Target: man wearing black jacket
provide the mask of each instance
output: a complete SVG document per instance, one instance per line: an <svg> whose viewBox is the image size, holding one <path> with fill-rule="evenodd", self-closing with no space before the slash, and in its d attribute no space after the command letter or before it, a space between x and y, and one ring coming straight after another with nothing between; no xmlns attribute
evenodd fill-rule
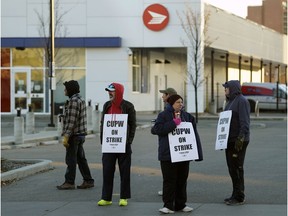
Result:
<svg viewBox="0 0 288 216"><path fill-rule="evenodd" d="M103 132L104 114L128 114L126 145L125 153L102 153L103 176L103 180L102 193L101 199L98 203L99 206L104 206L111 205L112 203L113 184L116 162L118 160L119 169L120 173L120 195L119 206L127 206L129 197L131 198L130 178L131 160L131 156L132 152L131 145L133 141L135 135L136 127L136 112L132 103L128 101L123 99L124 90L124 86L118 83L113 83L104 89L108 92L110 100L105 103L103 107L103 112L101 120L100 129L100 135L101 143L102 145Z"/></svg>
<svg viewBox="0 0 288 216"><path fill-rule="evenodd" d="M230 176L232 181L233 189L231 197L225 199L224 202L228 205L239 205L244 204L245 200L244 187L244 168L243 168L246 151L250 138L250 106L248 100L242 95L240 82L237 80L231 80L222 85L225 89L225 94L227 101L227 105L225 106L225 110L231 110L232 114L229 133L227 148L225 151L227 164Z"/></svg>

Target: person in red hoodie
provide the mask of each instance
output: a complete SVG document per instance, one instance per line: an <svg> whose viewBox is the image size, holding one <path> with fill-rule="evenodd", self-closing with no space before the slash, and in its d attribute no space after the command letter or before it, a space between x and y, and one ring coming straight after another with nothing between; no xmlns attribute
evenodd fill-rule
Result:
<svg viewBox="0 0 288 216"><path fill-rule="evenodd" d="M102 153L103 178L102 193L101 199L98 203L99 206L104 206L111 205L112 201L113 185L116 163L117 159L120 173L120 195L119 206L127 206L128 202L127 200L131 197L130 176L131 164L131 156L132 152L131 145L133 141L135 135L136 127L136 112L133 104L128 101L123 99L124 90L124 86L118 83L113 83L104 89L108 92L110 100L106 102L103 106L103 110L100 125L100 140L102 145L104 114L128 114L127 130L126 147L125 153Z"/></svg>

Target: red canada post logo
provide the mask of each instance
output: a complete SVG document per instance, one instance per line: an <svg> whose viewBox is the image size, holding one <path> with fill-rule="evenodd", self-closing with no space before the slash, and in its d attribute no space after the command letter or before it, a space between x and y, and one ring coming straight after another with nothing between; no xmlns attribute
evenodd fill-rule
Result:
<svg viewBox="0 0 288 216"><path fill-rule="evenodd" d="M143 21L146 27L151 30L154 31L159 31L165 28L167 25L169 21L169 14L166 8L163 6L159 4L155 4L148 6L145 10L143 14Z"/></svg>

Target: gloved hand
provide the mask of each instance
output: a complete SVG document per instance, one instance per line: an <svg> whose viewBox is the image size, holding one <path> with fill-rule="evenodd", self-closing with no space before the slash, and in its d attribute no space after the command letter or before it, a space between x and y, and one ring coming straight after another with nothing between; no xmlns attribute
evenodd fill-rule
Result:
<svg viewBox="0 0 288 216"><path fill-rule="evenodd" d="M179 125L181 122L181 118L174 118L173 120L176 125Z"/></svg>
<svg viewBox="0 0 288 216"><path fill-rule="evenodd" d="M68 144L69 137L66 135L63 136L62 144L63 144L65 148L68 148L69 146L69 142Z"/></svg>
<svg viewBox="0 0 288 216"><path fill-rule="evenodd" d="M235 146L234 146L236 151L238 152L242 150L244 141L244 136L238 136L235 142Z"/></svg>

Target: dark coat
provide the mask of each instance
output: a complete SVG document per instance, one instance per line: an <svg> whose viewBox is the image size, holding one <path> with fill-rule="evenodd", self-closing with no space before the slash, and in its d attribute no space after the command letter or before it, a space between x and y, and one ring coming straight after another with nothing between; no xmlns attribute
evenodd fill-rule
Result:
<svg viewBox="0 0 288 216"><path fill-rule="evenodd" d="M132 144L135 134L137 125L136 124L136 112L134 108L134 106L131 102L124 100L123 99L120 105L122 112L122 114L128 114L128 118L127 127L128 127L127 132L127 139L126 144ZM107 101L104 105L103 108L103 112L101 117L100 128L100 132L101 130L100 137L101 143L102 145L103 130L103 126L104 116L108 111L111 106L112 106L112 102L111 101Z"/></svg>
<svg viewBox="0 0 288 216"><path fill-rule="evenodd" d="M244 137L245 142L250 140L250 105L247 99L242 95L241 90L241 86L238 80L231 80L227 83L229 90L229 94L227 98L228 103L225 107L225 111L228 110L232 110L232 116L231 120L228 140L228 145L230 144L229 143L233 143L236 141L237 137ZM233 147L234 149L234 146L227 146L228 148Z"/></svg>
<svg viewBox="0 0 288 216"><path fill-rule="evenodd" d="M177 127L173 120L173 115L174 111L173 107L169 104L165 107L165 110L160 113L159 114L154 125L151 130L151 134L158 135L158 160L161 161L171 161L171 157L170 152L168 134L171 132ZM197 131L196 124L194 117L192 115L185 111L181 111L181 118L182 122L191 122L193 126L194 131L197 144L199 160L198 158L196 161L201 161L203 160L203 156L201 143L199 135Z"/></svg>
<svg viewBox="0 0 288 216"><path fill-rule="evenodd" d="M127 146L132 144L135 135L136 129L136 112L133 104L130 102L123 99L124 90L124 86L122 84L116 83L112 83L115 89L115 96L113 100L114 101L107 101L103 106L103 110L100 123L100 140L102 145L103 131L103 127L104 115L110 112L112 114L128 114L127 131L126 148Z"/></svg>

